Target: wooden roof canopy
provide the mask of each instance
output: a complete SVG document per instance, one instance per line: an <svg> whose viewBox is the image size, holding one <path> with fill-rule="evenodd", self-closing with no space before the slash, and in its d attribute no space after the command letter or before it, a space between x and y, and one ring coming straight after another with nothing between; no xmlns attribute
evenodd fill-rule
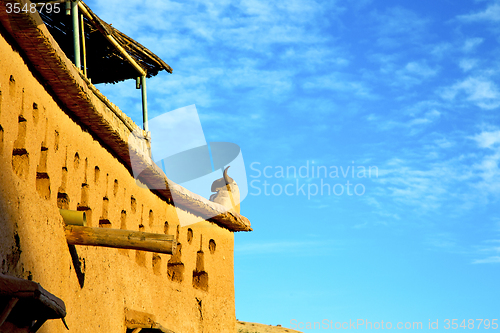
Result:
<svg viewBox="0 0 500 333"><path fill-rule="evenodd" d="M102 20L82 1L80 0L80 8L83 15L87 64L87 76L95 83L114 83L140 76L136 68L135 69L121 51L125 50L128 54L147 74L147 78L157 75L162 69L172 74L172 68L147 48ZM73 59L73 39L71 15L66 15L65 2L57 4L61 7L60 13L40 11L40 16L51 34L69 58ZM109 36L116 41L122 50L111 42Z"/></svg>

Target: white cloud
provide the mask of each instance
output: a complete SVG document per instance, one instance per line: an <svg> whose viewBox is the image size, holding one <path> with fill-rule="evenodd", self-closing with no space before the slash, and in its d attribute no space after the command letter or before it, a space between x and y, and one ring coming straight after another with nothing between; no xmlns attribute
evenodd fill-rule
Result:
<svg viewBox="0 0 500 333"><path fill-rule="evenodd" d="M494 3L492 4L491 4L483 11L478 12L470 14L457 16L459 19L463 21L471 22L478 21L493 21L495 22L500 20L500 4Z"/></svg>
<svg viewBox="0 0 500 333"><path fill-rule="evenodd" d="M404 68L407 73L410 73L424 78L429 77L436 75L437 71L438 70L430 68L427 64L423 63L414 62L410 62Z"/></svg>
<svg viewBox="0 0 500 333"><path fill-rule="evenodd" d="M482 182L478 183L477 187L482 189L486 191L498 194L500 187L500 171L499 167L500 155L500 151L496 153L491 155L486 155L482 160L472 166L481 174Z"/></svg>
<svg viewBox="0 0 500 333"><path fill-rule="evenodd" d="M435 210L441 207L443 203L450 199L448 195L451 184L458 179L458 171L453 169L453 167L444 163L435 164L424 170L409 166L407 161L397 160L392 160L387 162L387 167L380 167L380 176L376 181L384 186L380 195L392 197L395 202L405 204L408 208L412 207L416 209L420 212Z"/></svg>
<svg viewBox="0 0 500 333"><path fill-rule="evenodd" d="M434 141L435 144L440 148L444 148L444 149L453 147L455 144L455 143L446 138L442 138Z"/></svg>
<svg viewBox="0 0 500 333"><path fill-rule="evenodd" d="M445 99L452 100L462 93L466 95L466 100L472 102L483 109L494 109L500 106L500 92L495 83L488 79L483 77L469 77L464 80L442 90L441 97Z"/></svg>
<svg viewBox="0 0 500 333"><path fill-rule="evenodd" d="M448 42L442 42L436 45L431 45L430 48L430 53L437 57L441 58L442 57L449 53L453 48L452 44Z"/></svg>
<svg viewBox="0 0 500 333"><path fill-rule="evenodd" d="M496 263L500 263L500 256L494 256L483 259L477 259L472 262L474 264L485 264Z"/></svg>
<svg viewBox="0 0 500 333"><path fill-rule="evenodd" d="M466 52L470 52L472 51L484 41L484 39L482 38L470 38L466 40L463 47L463 51Z"/></svg>
<svg viewBox="0 0 500 333"><path fill-rule="evenodd" d="M452 251L456 249L457 247L457 243L455 235L454 235L450 233L442 232L444 233L439 233L431 235L426 236L425 244L433 248L438 248L443 250Z"/></svg>
<svg viewBox="0 0 500 333"><path fill-rule="evenodd" d="M479 148L488 149L487 153L477 158L477 161L472 166L473 172L480 177L480 181L474 184L475 187L487 194L491 194L498 195L500 192L500 170L499 166L500 162L500 130L496 131L484 131L470 138L476 142Z"/></svg>
<svg viewBox="0 0 500 333"><path fill-rule="evenodd" d="M426 124L431 123L438 119L439 118L441 114L439 111L435 110L428 111L430 112L425 113L424 117L416 118L412 120L408 123L409 126Z"/></svg>
<svg viewBox="0 0 500 333"><path fill-rule="evenodd" d="M496 239L489 239L491 240L486 240L482 242L484 245L479 246L477 250L476 249L476 254L485 254L490 255L485 258L481 259L477 259L472 262L474 264L483 264L496 263L500 263L500 256L497 254L500 254L500 246L498 246L498 243L500 243L500 240Z"/></svg>
<svg viewBox="0 0 500 333"><path fill-rule="evenodd" d="M439 66L430 66L426 60L415 60L401 64L400 63L403 57L402 55L390 54L373 54L368 56L371 60L379 64L379 73L374 73L370 75L372 79L378 86L382 82L398 89L403 88L411 88L424 82L429 80L437 75L439 71Z"/></svg>
<svg viewBox="0 0 500 333"><path fill-rule="evenodd" d="M396 86L400 86L411 87L420 84L425 80L436 75L438 70L429 66L424 62L414 62L416 61L408 63L401 69L395 71L391 79L393 80L392 85ZM386 71L390 72L389 68L386 68Z"/></svg>
<svg viewBox="0 0 500 333"><path fill-rule="evenodd" d="M342 92L348 92L360 97L373 98L376 96L371 93L370 89L363 82L351 81L343 77L339 74L332 74L324 76L314 77L305 83L303 84L303 88L308 90L317 89L323 89Z"/></svg>
<svg viewBox="0 0 500 333"><path fill-rule="evenodd" d="M404 205L406 211L413 209L420 214L431 211L438 211L446 206L453 209L454 215L489 202L497 202L500 198L500 130L489 130L469 137L458 134L454 137L428 138L428 144L423 145L424 151L412 149L407 153L378 164L380 169L379 178L372 180L381 186L377 188L376 197L391 198L397 207ZM413 122L415 126L428 123L424 120L439 116L439 112L428 111L425 116L416 118ZM388 211L388 205L384 209Z"/></svg>
<svg viewBox="0 0 500 333"><path fill-rule="evenodd" d="M329 46L307 45L304 46L300 45L294 45L281 54L280 57L283 61L292 62L299 62L301 65L309 70L315 70L325 65L333 65L340 68L343 68L349 65L349 60L344 56L342 51L334 49Z"/></svg>
<svg viewBox="0 0 500 333"><path fill-rule="evenodd" d="M472 69L477 66L478 60L476 59L464 58L466 59L461 59L459 63L459 67L465 72L466 72Z"/></svg>
<svg viewBox="0 0 500 333"><path fill-rule="evenodd" d="M435 103L429 102L421 102L408 108L400 119L393 118L391 119L384 119L379 115L373 114L369 114L366 118L367 121L376 122L379 129L386 131L396 129L403 129L409 136L414 135L422 131L426 125L430 125L435 123L441 118L441 112L434 108L433 107ZM429 110L424 112L423 110Z"/></svg>
<svg viewBox="0 0 500 333"><path fill-rule="evenodd" d="M500 130L496 131L485 131L472 137L472 139L476 141L480 148L492 148L496 145L500 143Z"/></svg>
<svg viewBox="0 0 500 333"><path fill-rule="evenodd" d="M380 31L383 35L414 34L420 32L427 26L428 20L420 17L412 11L401 7L393 7L388 9L384 13L374 12L373 11L372 16L379 24Z"/></svg>

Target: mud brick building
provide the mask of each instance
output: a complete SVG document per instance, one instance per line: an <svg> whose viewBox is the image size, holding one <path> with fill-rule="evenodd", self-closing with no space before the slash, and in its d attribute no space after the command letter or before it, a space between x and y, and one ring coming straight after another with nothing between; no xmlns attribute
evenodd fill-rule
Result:
<svg viewBox="0 0 500 333"><path fill-rule="evenodd" d="M0 274L15 285L16 281L34 281L44 288L40 293L36 284L29 285L32 295L9 289L0 282L0 330L8 332L28 331L23 323L11 324L13 315L29 317L49 306L63 302L66 313L62 312L70 332L178 332L235 332L235 321L233 258L234 232L251 230L249 220L174 184L168 184L164 174L151 160L147 134L103 95L91 82L115 82L143 75L151 76L162 70L171 71L170 67L149 50L99 19L85 4L80 3L78 21L84 25L83 41L92 46L94 52L86 58L85 70L76 67L71 58L71 44L66 45L61 38L66 28L56 17L42 16L37 12L7 13L11 4L31 4L25 0L13 1L1 0L0 5ZM154 250L67 244L72 232L61 216L60 209L85 212L89 229L130 231L156 235L171 245L171 252ZM166 188L153 190L139 186L132 172L131 162L140 163L144 169L139 180L145 184L164 183ZM67 332L63 320L47 320L38 332ZM48 302L43 296L43 290L60 302ZM202 222L181 226L180 219ZM131 140L133 131L141 133L138 140Z"/></svg>

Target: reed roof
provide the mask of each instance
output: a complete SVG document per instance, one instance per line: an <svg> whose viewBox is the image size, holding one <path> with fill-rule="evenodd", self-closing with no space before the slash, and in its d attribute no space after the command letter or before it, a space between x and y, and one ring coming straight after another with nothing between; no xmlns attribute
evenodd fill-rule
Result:
<svg viewBox="0 0 500 333"><path fill-rule="evenodd" d="M83 13L87 63L87 76L95 83L113 83L141 76L138 72L130 63L119 49L109 41L106 35L112 36L117 42L147 74L147 78L154 76L163 69L172 74L172 68L150 50L101 19L82 1L80 1L84 8ZM49 31L62 49L70 59L74 58L72 15L66 15L65 3L59 3L60 10L58 14L53 10L50 14L46 11L41 11L40 15Z"/></svg>

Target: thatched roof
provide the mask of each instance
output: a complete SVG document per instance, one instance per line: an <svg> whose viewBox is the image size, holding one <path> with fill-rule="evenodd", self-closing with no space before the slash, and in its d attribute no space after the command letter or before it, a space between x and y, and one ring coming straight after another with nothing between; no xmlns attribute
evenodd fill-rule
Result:
<svg viewBox="0 0 500 333"><path fill-rule="evenodd" d="M132 79L141 76L116 46L112 44L107 36L112 36L117 42L147 74L147 78L154 76L163 69L172 74L172 68L147 48L102 20L84 3L80 0L84 23L87 63L87 76L95 83L114 83L128 79ZM64 3L60 3L61 11L56 14L53 10L51 14L42 11L40 15L52 36L70 59L74 58L72 19L71 15L66 15Z"/></svg>

